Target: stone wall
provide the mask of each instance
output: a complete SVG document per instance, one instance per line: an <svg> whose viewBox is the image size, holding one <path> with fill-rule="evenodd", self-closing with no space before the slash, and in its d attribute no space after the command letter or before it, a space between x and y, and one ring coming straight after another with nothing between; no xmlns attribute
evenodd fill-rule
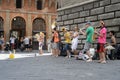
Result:
<svg viewBox="0 0 120 80"><path fill-rule="evenodd" d="M77 3L86 2L84 1L88 1L90 0L58 0L59 4L60 2L61 1L61 7L65 7L76 4Z"/></svg>
<svg viewBox="0 0 120 80"><path fill-rule="evenodd" d="M93 26L95 26L93 27L99 26L99 22L101 19L105 22L107 29L108 33L110 30L114 30L116 32L117 42L119 45L120 43L120 0L96 0L91 2L83 4L82 4L75 6L69 7L69 6L65 8L64 7L60 9L58 9L58 16L57 21L59 26L62 27L64 26L67 27L69 26L69 29L73 29L77 24L79 28L85 27L84 26L86 21L91 21ZM82 35L80 35L79 42L79 48L83 48L84 43L85 41L85 37ZM110 39L108 34L107 37L107 42Z"/></svg>

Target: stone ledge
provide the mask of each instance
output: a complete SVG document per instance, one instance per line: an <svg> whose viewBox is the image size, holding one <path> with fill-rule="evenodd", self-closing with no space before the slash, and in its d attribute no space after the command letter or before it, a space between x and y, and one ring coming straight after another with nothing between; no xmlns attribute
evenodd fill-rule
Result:
<svg viewBox="0 0 120 80"><path fill-rule="evenodd" d="M77 3L77 4L66 7L61 8L56 11L59 11L71 8L83 5L89 3L96 1L98 0L88 0L90 1L86 1L81 3Z"/></svg>

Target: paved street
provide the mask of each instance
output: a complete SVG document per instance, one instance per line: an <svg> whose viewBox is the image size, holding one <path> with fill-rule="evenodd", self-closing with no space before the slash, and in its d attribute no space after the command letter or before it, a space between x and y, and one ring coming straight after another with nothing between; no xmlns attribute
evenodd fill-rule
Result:
<svg viewBox="0 0 120 80"><path fill-rule="evenodd" d="M95 61L90 63L86 63L85 61L80 60L76 60L73 58L68 59L63 57L60 57L56 58L52 56L48 55L44 56L30 57L20 58L19 58L11 60L10 59L0 60L0 80L120 80L120 61L118 60L112 61L108 61L108 63L106 64L100 64Z"/></svg>

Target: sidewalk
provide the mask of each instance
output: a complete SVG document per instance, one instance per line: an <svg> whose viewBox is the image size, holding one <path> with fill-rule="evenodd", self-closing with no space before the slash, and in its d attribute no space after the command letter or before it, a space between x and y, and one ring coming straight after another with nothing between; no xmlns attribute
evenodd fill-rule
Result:
<svg viewBox="0 0 120 80"><path fill-rule="evenodd" d="M41 55L39 55L39 51L38 50L34 50L30 52L22 51L24 52L18 51L14 54L14 59L21 58L32 57L43 56L47 56L52 54L50 53L46 52L48 51L43 51L45 52ZM0 60L4 60L9 59L10 54L9 51L5 51L5 52L0 53Z"/></svg>

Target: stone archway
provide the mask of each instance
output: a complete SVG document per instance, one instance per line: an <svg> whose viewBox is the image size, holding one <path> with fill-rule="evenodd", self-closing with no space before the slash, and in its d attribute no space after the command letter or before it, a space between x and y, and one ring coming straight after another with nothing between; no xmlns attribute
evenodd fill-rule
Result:
<svg viewBox="0 0 120 80"><path fill-rule="evenodd" d="M41 32L43 32L46 36L46 24L44 19L40 18L37 18L33 20L33 24L32 31L33 29L32 34L33 36L38 33ZM38 50L38 41L35 39L33 39L33 48L34 50ZM43 49L45 50L46 48L46 37L45 37Z"/></svg>
<svg viewBox="0 0 120 80"><path fill-rule="evenodd" d="M4 29L3 24L4 26L4 21L2 17L0 17L0 37L3 36L4 36Z"/></svg>
<svg viewBox="0 0 120 80"><path fill-rule="evenodd" d="M24 37L25 35L26 28L26 24L25 19L19 16L15 17L12 19L11 29L10 34L10 36L13 35L17 38Z"/></svg>

